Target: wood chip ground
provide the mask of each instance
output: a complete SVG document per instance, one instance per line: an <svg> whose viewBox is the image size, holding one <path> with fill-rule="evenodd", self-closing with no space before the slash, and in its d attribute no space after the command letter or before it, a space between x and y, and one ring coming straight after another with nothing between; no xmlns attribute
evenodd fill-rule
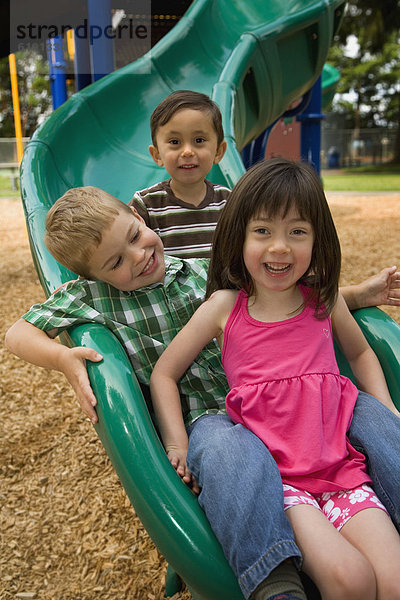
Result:
<svg viewBox="0 0 400 600"><path fill-rule="evenodd" d="M0 391L1 401L0 452L1 485L0 494L0 599L77 600L159 600L163 599L166 564L146 533L129 502L91 425L84 418L62 374L49 372L24 363L5 350L3 343L4 334L8 327L35 302L44 298L32 264L21 204L18 199L0 199L1 212L0 233ZM340 236L344 255L342 284L357 282L392 264L400 264L400 194L352 195L330 194L329 199ZM387 308L388 313L400 323L400 308ZM184 591L174 596L174 600L190 600L190 593Z"/></svg>

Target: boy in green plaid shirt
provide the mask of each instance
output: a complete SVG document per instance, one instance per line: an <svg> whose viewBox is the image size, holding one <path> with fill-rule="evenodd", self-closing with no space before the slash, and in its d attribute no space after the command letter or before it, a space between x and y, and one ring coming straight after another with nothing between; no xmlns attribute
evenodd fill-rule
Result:
<svg viewBox="0 0 400 600"><path fill-rule="evenodd" d="M70 189L47 214L45 242L55 258L81 277L64 285L44 303L34 305L11 332L7 336L8 342L20 327L22 348L11 348L16 354L37 365L63 370L78 396L82 408L94 423L98 420L94 407L96 401L88 385L81 386L82 378L76 381L73 373L79 370L79 363L85 360L101 360L90 349L78 348L70 349L55 343L53 338L72 325L93 322L102 324L111 330L121 343L130 359L139 382L148 385L153 367L163 351L175 335L184 325L202 301L206 284L208 259L179 259L165 255L160 237L147 226L135 210L103 191L92 187ZM212 413L224 412L224 398L227 392L227 385L220 359L220 352L216 343L211 343L181 380L182 408L188 425L205 411Z"/></svg>
<svg viewBox="0 0 400 600"><path fill-rule="evenodd" d="M164 349L192 315L204 298L208 263L207 259L181 259L165 256L161 240L134 210L100 189L88 187L69 190L50 210L46 222L46 245L59 262L84 278L65 284L46 301L33 306L7 333L6 346L17 355L38 366L62 371L74 389L83 410L94 423L98 420L95 410L96 400L90 386L85 365L86 360L99 362L103 358L92 349L80 347L70 348L57 343L54 337L72 325L95 322L103 324L115 334L123 346L141 383L148 384L152 369ZM278 471L266 447L250 432L239 425L234 425L225 414L225 396L228 390L217 343L213 341L204 350L183 376L180 386L183 414L189 433L188 464L195 477L188 470L181 476L186 483L191 482L231 565L246 599L253 593L256 600L272 599L278 594L283 598L306 598L292 562L300 564L301 556L283 512L282 487ZM376 490L382 490L382 498L394 521L398 515L395 496L400 480L400 465L392 461L393 448L400 435L398 420L390 411L383 415L380 402L355 410L353 422L355 445L367 447L373 472L387 472L390 463L388 482L380 480ZM386 269L375 280L370 293L379 301L398 302L398 280L394 269ZM243 516L243 510L256 516L253 526ZM385 436L376 432L377 423L385 425ZM243 469L243 451L246 465Z"/></svg>

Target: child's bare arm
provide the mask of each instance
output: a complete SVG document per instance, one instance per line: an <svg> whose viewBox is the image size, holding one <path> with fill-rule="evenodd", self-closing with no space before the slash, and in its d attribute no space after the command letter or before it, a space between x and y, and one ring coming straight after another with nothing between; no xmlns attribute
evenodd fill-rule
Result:
<svg viewBox="0 0 400 600"><path fill-rule="evenodd" d="M158 369L155 368L151 380L151 390L153 406L157 417L157 421L168 458L180 477L181 477L186 484L192 482L192 477L186 463L186 458L188 446L188 438L185 427L182 414L179 392L177 384L169 376L164 373L162 368Z"/></svg>
<svg viewBox="0 0 400 600"><path fill-rule="evenodd" d="M192 484L193 493L199 493L199 487L187 466L186 458L188 447L188 439L182 415L179 393L177 385L169 380L166 386L166 378L157 374L151 380L151 391L153 404L157 417L157 421L164 444L165 450L170 462L178 474L186 484Z"/></svg>
<svg viewBox="0 0 400 600"><path fill-rule="evenodd" d="M342 287L341 292L350 310L372 306L387 305L396 306L400 306L400 272L396 271L396 266L385 268L384 269L357 285Z"/></svg>
<svg viewBox="0 0 400 600"><path fill-rule="evenodd" d="M190 481L191 476L186 464L186 456L188 444L188 440L182 414L178 383L185 372L206 344L221 333L221 323L229 314L233 305L235 293L223 291L217 293L201 306L182 330L176 336L157 362L152 374L150 382L153 404L164 445L171 462L184 481Z"/></svg>
<svg viewBox="0 0 400 600"><path fill-rule="evenodd" d="M62 371L73 388L82 409L92 422L96 423L98 419L95 409L96 399L90 385L86 367L86 360L97 362L103 359L94 349L81 347L69 348L59 343L45 332L25 320L19 319L8 331L5 338L5 346L16 355L26 361L43 368Z"/></svg>
<svg viewBox="0 0 400 600"><path fill-rule="evenodd" d="M378 359L366 340L361 330L349 311L342 296L339 295L337 303L332 314L332 323L335 336L351 367L360 389L374 396L399 417L400 414L394 405L387 386L384 374Z"/></svg>

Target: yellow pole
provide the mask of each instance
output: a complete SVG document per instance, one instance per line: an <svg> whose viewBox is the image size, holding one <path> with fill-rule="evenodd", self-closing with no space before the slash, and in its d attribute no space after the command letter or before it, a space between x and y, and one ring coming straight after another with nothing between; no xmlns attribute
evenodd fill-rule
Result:
<svg viewBox="0 0 400 600"><path fill-rule="evenodd" d="M14 115L15 132L16 138L18 163L22 161L23 151L22 135L21 124L19 100L17 77L16 63L14 54L9 54L9 62L11 82L12 95Z"/></svg>
<svg viewBox="0 0 400 600"><path fill-rule="evenodd" d="M72 29L69 29L66 34L67 40L67 49L70 60L74 60L75 51L75 47L74 34Z"/></svg>

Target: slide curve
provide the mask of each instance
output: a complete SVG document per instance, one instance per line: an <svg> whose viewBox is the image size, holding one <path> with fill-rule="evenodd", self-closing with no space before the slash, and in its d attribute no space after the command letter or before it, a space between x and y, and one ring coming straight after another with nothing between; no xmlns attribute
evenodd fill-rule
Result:
<svg viewBox="0 0 400 600"><path fill-rule="evenodd" d="M220 105L228 147L225 157L209 176L212 181L232 186L245 170L239 152L285 112L291 103L309 90L320 75L344 8L343 0L253 0L195 0L178 24L146 55L74 95L48 118L27 145L21 167L21 190L33 259L44 290L48 295L63 282L76 277L52 258L43 244L44 223L47 210L68 188L85 185L98 185L127 203L134 192L163 179L166 174L153 163L147 149L150 142L149 119L154 108L163 98L176 89L191 89L209 94ZM142 523L171 567L166 590L171 596L179 587L179 577L185 581L195 600L244 600L238 584L196 499L170 466L160 443L130 363L122 348L110 332L99 325L75 327L63 342L93 347L105 357L101 364L88 366L90 378L98 400L99 423L96 430ZM394 396L399 400L399 328L380 311L360 311L359 318L377 346Z"/></svg>

